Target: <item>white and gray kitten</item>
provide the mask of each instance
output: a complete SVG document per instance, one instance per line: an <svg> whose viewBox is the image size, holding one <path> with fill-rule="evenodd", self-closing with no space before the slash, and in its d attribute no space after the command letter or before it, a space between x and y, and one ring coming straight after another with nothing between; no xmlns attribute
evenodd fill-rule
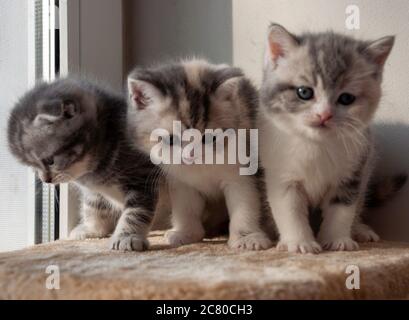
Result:
<svg viewBox="0 0 409 320"><path fill-rule="evenodd" d="M156 142L150 141L151 133L158 128L165 129L172 134L170 141L172 152L177 152L172 142L181 139L177 132L173 132L173 121L181 121L183 131L192 128L199 130L203 136L199 148L212 148L205 140L205 129L246 129L255 128L255 119L257 111L257 92L248 79L244 77L241 70L224 65L214 65L202 60L191 60L172 64L167 64L152 68L138 68L131 73L128 78L130 114L129 123L136 144L144 149L148 155ZM230 218L228 243L232 248L255 249L265 249L273 245L261 228L261 197L258 185L258 176L239 175L240 164L181 164L162 164L161 167L168 176L172 209L172 221L173 229L167 232L166 236L169 243L175 246L201 241L205 234L202 222L202 216L207 203L225 202Z"/></svg>
<svg viewBox="0 0 409 320"><path fill-rule="evenodd" d="M360 221L360 214L364 205L368 184L374 164L374 146L370 128L371 121L381 99L381 87L383 67L394 43L394 37L385 37L375 41L359 41L349 37L330 32L295 36L279 25L273 24L269 29L263 79L260 95L262 109L259 116L261 161L265 169L267 195L274 219L280 235L278 249L304 253L318 253L324 248L330 250L353 250L358 248L357 241L376 241L380 239L371 228ZM310 208L321 208L322 222L316 239L309 223L308 218Z"/></svg>

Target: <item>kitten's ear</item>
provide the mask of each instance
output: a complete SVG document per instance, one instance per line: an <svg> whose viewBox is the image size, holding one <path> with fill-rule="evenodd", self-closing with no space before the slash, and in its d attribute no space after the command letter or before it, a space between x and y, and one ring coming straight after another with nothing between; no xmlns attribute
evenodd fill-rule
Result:
<svg viewBox="0 0 409 320"><path fill-rule="evenodd" d="M38 115L34 118L33 124L36 126L48 125L62 119L71 119L77 114L79 110L76 104L73 100L54 100L52 101L48 101L40 105L40 111Z"/></svg>
<svg viewBox="0 0 409 320"><path fill-rule="evenodd" d="M394 36L386 36L370 43L365 49L364 52L369 58L370 59L376 63L379 67L383 67L391 51L394 44L395 38Z"/></svg>
<svg viewBox="0 0 409 320"><path fill-rule="evenodd" d="M286 56L291 50L295 49L299 45L298 41L294 35L289 32L282 26L278 24L271 24L268 31L267 44L265 62L267 64L272 64L274 67L276 64L278 59Z"/></svg>
<svg viewBox="0 0 409 320"><path fill-rule="evenodd" d="M243 79L243 75L241 75L231 78L230 78L225 81L218 86L215 92L216 97L223 100L229 100L231 96L235 93L236 88L238 88L239 82Z"/></svg>
<svg viewBox="0 0 409 320"><path fill-rule="evenodd" d="M144 109L153 101L161 97L161 93L159 91L155 86L148 82L138 79L128 78L128 88L129 98L133 106L140 110Z"/></svg>
<svg viewBox="0 0 409 320"><path fill-rule="evenodd" d="M239 82L244 76L243 72L240 68L232 67L228 65L219 65L215 71L212 77L212 90L219 99L223 99L225 100L229 98L237 87Z"/></svg>

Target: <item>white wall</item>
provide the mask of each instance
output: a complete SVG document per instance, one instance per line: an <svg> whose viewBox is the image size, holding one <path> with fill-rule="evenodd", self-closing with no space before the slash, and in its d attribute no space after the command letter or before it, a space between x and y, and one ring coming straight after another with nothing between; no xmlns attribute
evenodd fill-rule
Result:
<svg viewBox="0 0 409 320"><path fill-rule="evenodd" d="M128 70L132 69L136 64L145 65L168 59L195 55L207 57L213 62L222 63L232 63L232 13L231 0L126 0L124 4L126 25L125 34L127 50L126 57L127 61L126 65Z"/></svg>
<svg viewBox="0 0 409 320"><path fill-rule="evenodd" d="M233 0L233 63L241 67L259 84L261 77L261 65L267 26L271 22L280 23L294 33L305 31L322 31L331 29L358 37L374 39L391 34L397 35L396 44L386 65L384 81L384 97L376 119L377 125L377 130L380 140L380 165L382 174L388 174L403 170L409 173L409 97L408 93L409 85L409 64L408 60L409 46L409 0L357 0L351 1L347 0L255 0L249 1ZM409 185L406 185L402 193L392 202L383 209L370 213L378 229L390 238L397 237L409 240ZM345 8L351 4L356 4L360 9L360 30L350 31L345 29Z"/></svg>
<svg viewBox="0 0 409 320"><path fill-rule="evenodd" d="M23 0L0 0L0 133L0 251L16 249L27 246L29 235L29 218L33 216L33 211L29 215L28 176L28 169L17 163L8 150L7 139L7 122L10 111L17 99L28 87L28 23L27 2ZM34 231L34 225L31 224L31 236Z"/></svg>

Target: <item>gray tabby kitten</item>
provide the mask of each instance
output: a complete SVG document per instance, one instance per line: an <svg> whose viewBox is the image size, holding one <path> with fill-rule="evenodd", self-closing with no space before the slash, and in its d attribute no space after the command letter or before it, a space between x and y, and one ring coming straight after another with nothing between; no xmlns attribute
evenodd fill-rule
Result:
<svg viewBox="0 0 409 320"><path fill-rule="evenodd" d="M323 248L331 250L352 250L358 248L357 241L376 241L380 239L371 228L360 221L360 214L364 205L368 182L374 165L374 144L370 129L371 121L381 99L381 87L383 67L394 43L394 37L385 37L375 41L361 41L331 32L296 36L274 23L269 29L261 95L262 112L259 117L261 161L266 173L267 195L280 236L278 249L304 253L317 253ZM316 240L308 221L309 207L322 209L322 222Z"/></svg>
<svg viewBox="0 0 409 320"><path fill-rule="evenodd" d="M154 128L166 129L171 135L164 143L169 144L173 154L180 151L176 143L181 141L183 133L174 132L173 127L174 120L180 122L182 131L193 128L199 130L199 138L198 147L204 150L212 147L219 142L226 149L225 138L220 139L216 136L208 137L204 129L229 129L234 130L255 128L255 120L258 106L256 90L244 76L241 70L224 65L214 65L202 60L191 60L149 68L138 68L131 73L128 78L130 114L129 120L134 142L148 154L157 142L151 140ZM173 229L167 232L166 237L171 245L176 246L201 241L205 234L202 222L207 203L225 202L230 218L228 244L233 248L256 250L271 247L272 243L261 228L261 202L257 175L239 175L239 164L228 164L199 164L195 163L169 164L161 164L161 167L168 177L172 207L172 221Z"/></svg>
<svg viewBox="0 0 409 320"><path fill-rule="evenodd" d="M70 237L76 239L105 237L112 234L110 245L114 250L145 250L148 246L147 235L153 216L156 198L156 190L151 184L152 180L158 173L158 168L153 165L148 157L131 146L126 131L127 104L122 98L89 82L71 79L61 79L48 84L44 83L37 86L22 97L11 112L8 125L8 139L11 152L23 163L35 169L43 182L55 184L73 182L79 187L83 194L82 221L72 232Z"/></svg>

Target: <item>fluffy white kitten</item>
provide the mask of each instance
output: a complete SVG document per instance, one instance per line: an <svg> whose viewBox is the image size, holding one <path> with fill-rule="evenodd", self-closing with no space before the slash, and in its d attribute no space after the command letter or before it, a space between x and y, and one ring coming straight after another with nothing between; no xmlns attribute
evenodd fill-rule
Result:
<svg viewBox="0 0 409 320"><path fill-rule="evenodd" d="M330 32L295 36L279 25L273 24L269 29L262 88L260 94L262 109L259 115L261 162L266 172L266 183L267 195L280 236L277 249L305 253L318 253L324 248L330 250L353 250L358 248L357 241L376 241L380 239L370 227L360 222L359 216L363 207L374 160L374 148L369 126L380 101L383 66L394 44L394 37L385 37L373 42L361 41ZM316 238L311 228L308 219L310 208L320 208L322 212L322 222Z"/></svg>

